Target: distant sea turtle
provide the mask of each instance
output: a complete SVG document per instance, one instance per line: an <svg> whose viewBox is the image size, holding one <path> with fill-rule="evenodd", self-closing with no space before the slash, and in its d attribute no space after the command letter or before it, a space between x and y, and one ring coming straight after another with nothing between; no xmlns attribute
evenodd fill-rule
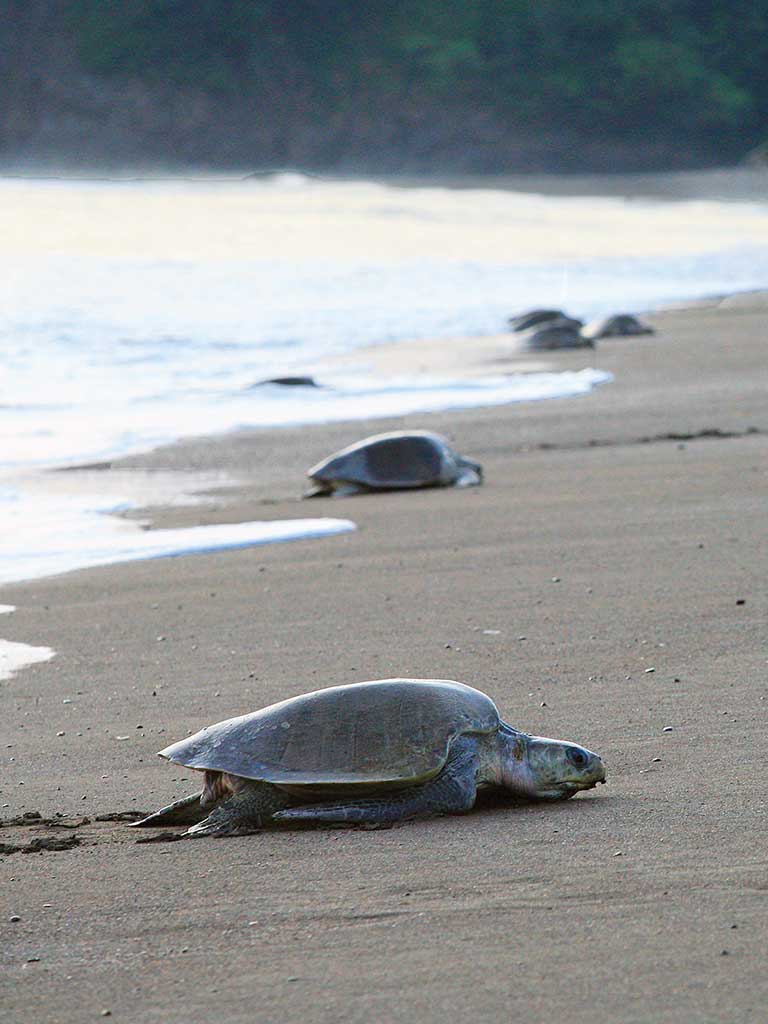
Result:
<svg viewBox="0 0 768 1024"><path fill-rule="evenodd" d="M288 387L310 387L315 388L319 387L315 379L309 376L281 376L257 381L248 386L248 390L268 385L276 385Z"/></svg>
<svg viewBox="0 0 768 1024"><path fill-rule="evenodd" d="M533 309L521 314L513 316L508 319L509 327L515 332L525 331L535 326L554 321L564 321L579 327L583 325L583 321L570 317L561 310L549 309Z"/></svg>
<svg viewBox="0 0 768 1024"><path fill-rule="evenodd" d="M528 799L561 800L605 781L605 768L599 756L573 743L529 735L503 722L493 701L485 694L460 682L423 679L386 679L327 688L292 698L252 713L215 724L162 750L159 755L176 764L206 773L203 793L184 798L134 824L141 827L188 824L187 836L220 836L247 832L270 823L320 823L325 822L390 823L417 817L469 811L474 805L478 788L495 787Z"/></svg>
<svg viewBox="0 0 768 1024"><path fill-rule="evenodd" d="M314 485L303 497L313 497L331 494L346 495L373 491L407 489L441 486L472 486L482 482L482 467L477 463L458 455L443 436L427 431L396 431L368 437L349 446L321 461L306 472Z"/></svg>
<svg viewBox="0 0 768 1024"><path fill-rule="evenodd" d="M564 318L545 321L524 331L515 332L520 345L524 350L533 351L542 351L571 348L594 347L593 340L584 336L581 330L581 321L565 317Z"/></svg>
<svg viewBox="0 0 768 1024"><path fill-rule="evenodd" d="M620 314L594 320L582 328L581 333L583 337L593 340L607 337L637 335L654 334L654 329L648 325L643 323L633 315L625 314Z"/></svg>

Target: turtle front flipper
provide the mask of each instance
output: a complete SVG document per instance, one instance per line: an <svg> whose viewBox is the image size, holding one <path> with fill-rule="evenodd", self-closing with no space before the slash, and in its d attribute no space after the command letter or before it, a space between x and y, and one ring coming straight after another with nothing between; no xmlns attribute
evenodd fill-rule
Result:
<svg viewBox="0 0 768 1024"><path fill-rule="evenodd" d="M130 827L156 827L168 825L192 825L204 819L208 812L201 805L202 793L197 793L176 801L140 820L130 823Z"/></svg>
<svg viewBox="0 0 768 1024"><path fill-rule="evenodd" d="M328 802L295 807L275 812L272 817L275 822L383 824L450 813L464 813L474 806L477 789L476 778L477 770L475 742L467 737L454 742L448 762L437 777L424 784L376 798Z"/></svg>
<svg viewBox="0 0 768 1024"><path fill-rule="evenodd" d="M230 797L217 805L212 811L185 832L184 836L199 837L205 836L216 837L246 834L260 829L271 821L277 812L290 804L290 798L276 787L268 783L245 780L238 780L241 784L240 788Z"/></svg>

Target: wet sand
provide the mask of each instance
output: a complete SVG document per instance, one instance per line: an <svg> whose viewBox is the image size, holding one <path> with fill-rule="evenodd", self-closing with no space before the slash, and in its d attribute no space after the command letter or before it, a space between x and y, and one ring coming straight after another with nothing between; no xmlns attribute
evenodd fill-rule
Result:
<svg viewBox="0 0 768 1024"><path fill-rule="evenodd" d="M74 830L31 825L0 828L0 843L23 845L40 836L80 837L73 849L0 855L3 965L0 994L4 1020L88 1021L106 1012L124 1021L499 1021L756 1022L765 1018L768 933L764 760L768 669L765 505L768 459L765 345L768 304L755 296L655 315L656 337L606 340L595 351L537 356L547 367L609 369L616 380L585 397L425 416L201 439L121 462L120 470L227 472L245 483L220 492L214 505L152 510L155 526L325 515L351 517L359 531L341 537L90 570L1 589L0 600L18 606L2 623L5 637L55 648L57 657L0 683L3 818L33 810L92 818ZM560 805L480 806L473 813L382 830L271 831L239 838L145 844L123 823L92 820L106 811L149 810L195 789L193 776L154 757L160 746L206 724L315 687L394 675L456 678L488 691L513 726L580 741L605 756L610 784ZM439 428L486 468L485 487L298 502L305 467L361 434L405 425ZM495 352L455 345L499 367L518 364L499 338Z"/></svg>

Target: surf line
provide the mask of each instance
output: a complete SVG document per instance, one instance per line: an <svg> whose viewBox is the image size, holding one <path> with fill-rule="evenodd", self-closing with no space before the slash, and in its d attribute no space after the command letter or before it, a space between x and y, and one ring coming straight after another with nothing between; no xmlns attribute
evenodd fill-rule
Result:
<svg viewBox="0 0 768 1024"><path fill-rule="evenodd" d="M134 543L119 548L75 554L73 558L59 563L50 562L44 566L28 566L29 578L58 574L76 569L138 560L175 557L192 554L202 554L294 540L310 539L356 530L356 525L349 520L329 519L306 519L215 525L182 529L160 530L134 535ZM0 680L7 679L24 667L49 660L56 655L51 647L37 647L0 638ZM16 611L14 605L0 605L0 614Z"/></svg>
<svg viewBox="0 0 768 1024"><path fill-rule="evenodd" d="M17 642L0 639L0 680L8 679L21 669L32 664L49 660L55 656L55 651L48 647L37 647ZM0 604L0 614L10 614L16 610L16 606L12 605Z"/></svg>
<svg viewBox="0 0 768 1024"><path fill-rule="evenodd" d="M5 680L10 678L21 669L33 664L50 660L55 656L55 651L48 647L36 647L21 643L0 639L0 680Z"/></svg>

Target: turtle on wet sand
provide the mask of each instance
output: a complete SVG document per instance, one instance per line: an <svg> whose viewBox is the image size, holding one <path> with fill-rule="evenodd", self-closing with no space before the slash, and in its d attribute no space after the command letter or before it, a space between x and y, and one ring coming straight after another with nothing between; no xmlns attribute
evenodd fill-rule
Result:
<svg viewBox="0 0 768 1024"><path fill-rule="evenodd" d="M175 764L206 773L203 791L178 801L133 824L140 827L186 824L188 836L221 836L250 832L272 823L391 823L418 817L470 811L480 788L495 787L526 799L563 800L606 780L601 757L574 743L525 734L504 723L491 697L463 683L447 680L397 678L337 686L297 696L246 715L217 723L160 751L160 755Z"/></svg>
<svg viewBox="0 0 768 1024"><path fill-rule="evenodd" d="M556 319L551 319L522 330L515 331L515 337L520 347L528 351L541 351L576 348L594 348L594 341L583 334L581 321L567 317Z"/></svg>
<svg viewBox="0 0 768 1024"><path fill-rule="evenodd" d="M478 463L460 456L443 436L429 431L394 431L365 438L331 455L308 470L307 474L313 485L303 496L346 495L386 490L410 489L440 486L472 486L482 482L482 468Z"/></svg>
<svg viewBox="0 0 768 1024"><path fill-rule="evenodd" d="M592 340L609 337L646 335L655 333L654 329L631 314L617 314L591 321L581 329L582 337Z"/></svg>

